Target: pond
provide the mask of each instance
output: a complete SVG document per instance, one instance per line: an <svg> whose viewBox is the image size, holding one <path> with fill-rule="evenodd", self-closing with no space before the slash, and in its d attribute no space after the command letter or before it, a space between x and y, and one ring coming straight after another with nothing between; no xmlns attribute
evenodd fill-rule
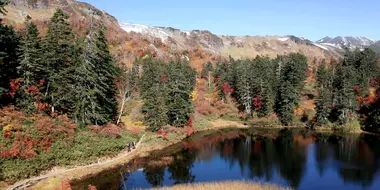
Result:
<svg viewBox="0 0 380 190"><path fill-rule="evenodd" d="M170 186L175 184L199 182L208 182L232 180L243 180L257 182L267 182L296 189L374 189L380 189L380 136L365 134L347 134L317 133L299 129L295 130L259 130L255 129L239 130L228 129L214 133L209 132L197 134L180 143L159 152L153 152L150 157L137 159L126 166L102 174L78 183L74 185L74 189L79 189L90 183L101 189L123 189L146 188L161 186Z"/></svg>

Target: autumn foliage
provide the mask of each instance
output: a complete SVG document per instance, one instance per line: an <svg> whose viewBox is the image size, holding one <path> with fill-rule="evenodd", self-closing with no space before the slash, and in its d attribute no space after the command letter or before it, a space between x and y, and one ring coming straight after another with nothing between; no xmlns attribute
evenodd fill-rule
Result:
<svg viewBox="0 0 380 190"><path fill-rule="evenodd" d="M76 127L67 116L61 115L56 118L52 118L45 115L36 114L31 117L26 117L24 113L19 111L14 110L14 107L7 107L0 110L0 123L3 133L2 135L4 139L0 143L0 157L5 158L12 158L31 159L42 152L50 152L52 143L58 140L64 143L69 148L73 141L74 130Z"/></svg>

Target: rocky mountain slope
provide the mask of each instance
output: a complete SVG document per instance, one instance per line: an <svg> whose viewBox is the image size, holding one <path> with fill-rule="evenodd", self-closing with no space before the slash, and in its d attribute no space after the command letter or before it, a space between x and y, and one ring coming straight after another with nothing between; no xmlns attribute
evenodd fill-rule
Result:
<svg viewBox="0 0 380 190"><path fill-rule="evenodd" d="M237 58L255 57L257 55L267 55L271 57L281 54L285 54L293 52L297 52L302 53L309 57L316 57L321 58L336 57L340 55L337 52L306 39L293 36L224 36L226 35L218 36L206 30L197 30L187 31L176 29L169 27L158 27L127 23L120 23L121 28L128 32L133 32L153 36L160 39L165 43L169 43L174 47L178 49L186 49L190 47L196 47L225 56L230 56Z"/></svg>
<svg viewBox="0 0 380 190"><path fill-rule="evenodd" d="M357 48L362 49L368 47L369 47L377 42L377 41L372 40L364 37L353 37L347 36L349 37L343 37L339 36L332 38L327 36L315 42L327 48L338 49L342 49L345 47L349 48L350 49L355 49Z"/></svg>
<svg viewBox="0 0 380 190"><path fill-rule="evenodd" d="M309 59L318 58L320 59L333 57L338 58L341 52L341 44L345 44L351 47L357 47L361 48L377 44L373 41L365 38L341 37L331 38L327 37L316 42L311 41L304 38L293 36L238 36L216 35L206 30L198 30L186 31L169 27L157 27L138 24L120 23L113 16L86 3L78 2L74 0L12 0L9 6L5 6L8 12L4 19L5 22L12 25L17 29L22 29L24 20L27 15L31 16L38 26L43 35L46 30L46 25L56 9L59 8L69 13L71 24L76 32L80 35L85 35L87 30L86 26L93 22L101 22L108 28L107 35L110 45L111 50L119 64L129 65L133 61L136 56L142 56L147 53L151 53L164 59L170 59L174 57L187 57L198 70L205 62L215 60L221 57L250 58L260 55L267 55L271 57L275 57L279 54L286 54L294 52L304 53Z"/></svg>

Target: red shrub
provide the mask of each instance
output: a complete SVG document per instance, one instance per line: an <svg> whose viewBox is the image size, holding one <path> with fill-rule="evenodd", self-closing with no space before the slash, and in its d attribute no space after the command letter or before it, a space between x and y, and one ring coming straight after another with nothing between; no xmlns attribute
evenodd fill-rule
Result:
<svg viewBox="0 0 380 190"><path fill-rule="evenodd" d="M235 90L228 84L230 83L226 82L222 85L222 91L225 95L229 95Z"/></svg>
<svg viewBox="0 0 380 190"><path fill-rule="evenodd" d="M121 129L116 125L109 123L108 123L104 126L106 127L103 127L99 133L109 137L120 137L121 135Z"/></svg>
<svg viewBox="0 0 380 190"><path fill-rule="evenodd" d="M193 119L194 118L190 117L187 123L187 126L191 128L193 127Z"/></svg>
<svg viewBox="0 0 380 190"><path fill-rule="evenodd" d="M186 126L185 127L185 131L187 136L190 136L194 131L192 127Z"/></svg>
<svg viewBox="0 0 380 190"><path fill-rule="evenodd" d="M361 87L359 86L354 86L352 87L354 91L355 90L357 93L359 91Z"/></svg>
<svg viewBox="0 0 380 190"><path fill-rule="evenodd" d="M261 99L258 97L252 99L253 101L253 105L255 106L255 110L257 111L261 109L262 107Z"/></svg>
<svg viewBox="0 0 380 190"><path fill-rule="evenodd" d="M69 182L65 180L62 180L61 183L61 189L59 190L71 190L71 186Z"/></svg>
<svg viewBox="0 0 380 190"><path fill-rule="evenodd" d="M168 136L169 132L167 129L166 132L165 130L162 136L164 139Z"/></svg>

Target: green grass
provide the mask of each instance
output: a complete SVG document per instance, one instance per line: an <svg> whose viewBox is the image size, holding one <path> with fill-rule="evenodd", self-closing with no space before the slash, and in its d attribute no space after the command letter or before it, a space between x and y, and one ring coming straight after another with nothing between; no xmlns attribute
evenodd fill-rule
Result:
<svg viewBox="0 0 380 190"><path fill-rule="evenodd" d="M212 124L208 119L204 117L199 117L201 118L197 118L194 123L194 129L198 130L207 129L205 128L209 128L213 125Z"/></svg>
<svg viewBox="0 0 380 190"><path fill-rule="evenodd" d="M88 130L77 130L73 142L69 148L67 147L66 143L59 141L53 143L50 152L43 152L33 158L28 160L19 158L13 159L6 159L2 158L0 162L2 162L2 177L8 181L12 182L40 174L43 171L48 170L55 166L69 166L84 165L97 162L99 158L106 156L115 156L125 149L126 143L128 141L133 141L137 142L140 137L139 133L136 135L123 131L120 138L109 137L100 135L93 133Z"/></svg>

